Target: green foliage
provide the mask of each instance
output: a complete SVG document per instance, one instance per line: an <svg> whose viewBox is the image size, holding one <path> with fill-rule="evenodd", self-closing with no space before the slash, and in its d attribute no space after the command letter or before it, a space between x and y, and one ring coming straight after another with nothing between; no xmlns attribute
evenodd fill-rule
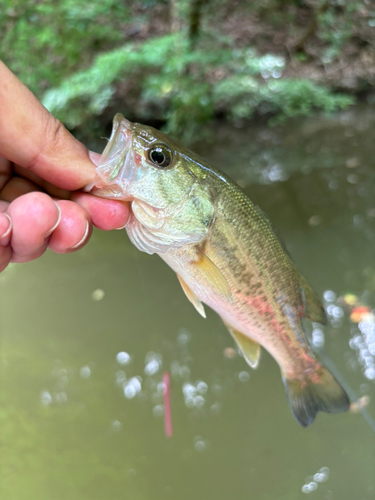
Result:
<svg viewBox="0 0 375 500"><path fill-rule="evenodd" d="M0 47L3 60L41 98L48 109L73 129L78 126L87 133L108 109L122 111L141 121L163 121L165 130L189 141L202 129L202 125L221 113L234 120L251 118L255 112L272 116L274 121L297 115L306 115L317 109L331 111L349 105L352 101L349 97L335 94L320 86L304 79L290 79L284 76L286 62L283 57L270 53L260 56L253 48L237 46L232 36L216 28L211 21L217 9L228 9L228 2L221 0L215 4L205 1L201 14L208 18L200 23L202 30L192 50L191 40L188 40L191 0L143 0L138 3L113 0L45 0L3 0L4 7L0 12L0 27L3 36ZM319 21L321 37L327 41L325 56L328 60L335 57L352 32L345 16L338 19L334 12L339 0L334 0ZM289 2L282 0L266 0L258 5L243 4L244 12L266 11L270 10L290 16L301 2ZM132 42L125 34L141 32ZM128 86L134 91L132 97L127 91ZM157 37L143 34L157 32Z"/></svg>
<svg viewBox="0 0 375 500"><path fill-rule="evenodd" d="M175 36L169 35L156 40L151 40L137 47L131 44L125 46L100 55L95 60L89 69L76 73L72 77L65 79L59 87L47 91L43 100L45 106L71 127L74 127L81 124L93 114L100 114L108 105L115 91L114 84L125 78L130 78L134 73L143 68L150 70L161 65L163 60L167 59L175 44Z"/></svg>
<svg viewBox="0 0 375 500"><path fill-rule="evenodd" d="M319 109L329 113L346 107L355 102L351 96L340 94L335 94L320 86L308 80L298 79L271 80L265 84L261 84L251 77L235 76L216 86L217 98L230 109L231 117L235 119L251 117L256 110L263 114L273 114L272 123L277 123L287 118L301 115L306 116Z"/></svg>
<svg viewBox="0 0 375 500"><path fill-rule="evenodd" d="M328 9L318 16L319 36L327 45L322 54L322 63L328 64L339 58L342 50L345 45L350 39L354 30L353 15L363 7L363 2L358 0L330 0ZM342 14L338 17L337 12L337 8L341 8Z"/></svg>
<svg viewBox="0 0 375 500"><path fill-rule="evenodd" d="M0 54L2 58L32 91L41 96L44 90L52 85L57 85L68 75L90 61L93 51L105 49L121 42L123 26L130 20L130 11L124 2L113 0L101 0L100 2L83 0L24 0L3 0L0 12L0 29L2 34Z"/></svg>
<svg viewBox="0 0 375 500"><path fill-rule="evenodd" d="M81 125L94 114L100 115L110 103L119 82L136 77L140 89L137 114L140 120L151 120L156 118L165 122L165 130L189 141L201 130L201 125L214 117L216 111L223 110L230 119L251 118L256 111L273 115L279 120L298 115L306 115L317 109L331 111L348 106L352 101L351 97L335 94L307 80L280 79L286 63L282 57L269 54L259 58L252 49L231 49L227 47L219 47L208 52L204 45L192 52L184 36L175 34L148 41L138 45L131 44L98 56L91 67L68 78L58 87L47 92L43 101L47 108L71 127Z"/></svg>

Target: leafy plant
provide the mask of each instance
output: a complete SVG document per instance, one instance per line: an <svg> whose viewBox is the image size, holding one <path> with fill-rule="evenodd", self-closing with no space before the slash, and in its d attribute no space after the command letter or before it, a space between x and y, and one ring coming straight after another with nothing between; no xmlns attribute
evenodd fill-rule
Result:
<svg viewBox="0 0 375 500"><path fill-rule="evenodd" d="M221 0L214 5L207 0L141 0L137 3L113 0L44 0L3 0L3 7L0 12L0 28L2 32L1 56L48 108L71 128L79 126L88 133L107 109L129 112L140 121L163 121L165 130L189 141L202 130L202 125L220 113L234 120L251 118L255 112L270 115L275 122L290 116L311 114L316 109L332 111L349 105L353 100L349 97L333 93L327 89L305 79L289 79L284 74L286 62L282 56L269 53L259 55L253 47L238 46L233 38L215 27L211 21L215 15L215 9L228 9L228 2ZM334 58L351 31L345 17L335 18L334 0L319 22L321 36L327 40L326 58ZM287 13L287 2L283 0L266 0L257 6L244 3L243 8L249 12L273 8ZM133 97L123 90L128 86L135 90ZM290 3L295 10L298 2Z"/></svg>

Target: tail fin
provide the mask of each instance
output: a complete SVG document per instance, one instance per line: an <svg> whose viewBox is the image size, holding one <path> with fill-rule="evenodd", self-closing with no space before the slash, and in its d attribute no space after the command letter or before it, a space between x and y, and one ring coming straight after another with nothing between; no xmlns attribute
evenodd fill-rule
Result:
<svg viewBox="0 0 375 500"><path fill-rule="evenodd" d="M289 379L283 376L283 380L289 404L296 419L304 428L312 423L318 411L323 411L329 413L337 413L349 410L350 402L348 396L344 390L326 368L319 367L318 371L311 373L304 379Z"/></svg>

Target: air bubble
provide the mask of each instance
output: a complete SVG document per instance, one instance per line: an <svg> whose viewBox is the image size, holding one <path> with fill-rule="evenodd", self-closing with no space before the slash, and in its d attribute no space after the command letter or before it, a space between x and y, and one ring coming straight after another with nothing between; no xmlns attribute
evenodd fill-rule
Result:
<svg viewBox="0 0 375 500"><path fill-rule="evenodd" d="M51 404L52 400L52 398L51 394L47 391L43 391L40 396L40 401L43 406L47 406Z"/></svg>
<svg viewBox="0 0 375 500"><path fill-rule="evenodd" d="M245 371L241 371L238 376L240 381L243 382L247 382L250 378L250 377L249 373Z"/></svg>
<svg viewBox="0 0 375 500"><path fill-rule="evenodd" d="M124 389L124 394L127 399L132 399L136 396L136 392L135 388L131 385L126 385Z"/></svg>
<svg viewBox="0 0 375 500"><path fill-rule="evenodd" d="M202 395L206 394L208 388L207 384L203 381L199 381L197 384L197 391Z"/></svg>
<svg viewBox="0 0 375 500"><path fill-rule="evenodd" d="M126 352L122 351L124 352L119 352L116 356L116 360L119 364L124 365L125 365L129 364L131 360L131 355Z"/></svg>
<svg viewBox="0 0 375 500"><path fill-rule="evenodd" d="M89 366L85 365L87 366L83 366L80 370L80 377L84 379L85 379L89 378L91 374L91 370Z"/></svg>
<svg viewBox="0 0 375 500"><path fill-rule="evenodd" d="M196 387L190 383L184 383L182 388L183 394L186 396L184 397L191 396L195 396L195 395L197 391Z"/></svg>
<svg viewBox="0 0 375 500"><path fill-rule="evenodd" d="M344 316L344 312L342 308L337 306L333 308L332 312L332 316L337 319L342 318Z"/></svg>
<svg viewBox="0 0 375 500"><path fill-rule="evenodd" d="M155 359L153 359L146 365L144 370L145 374L151 376L155 374L159 371L160 367L160 366L159 362Z"/></svg>
<svg viewBox="0 0 375 500"><path fill-rule="evenodd" d="M105 295L105 293L102 289L98 289L94 291L93 291L91 295L92 300L95 301L99 301L103 299Z"/></svg>
<svg viewBox="0 0 375 500"><path fill-rule="evenodd" d="M310 491L315 491L317 489L318 485L316 482L310 482L308 486L309 486Z"/></svg>
<svg viewBox="0 0 375 500"><path fill-rule="evenodd" d="M321 329L315 328L312 333L312 342L314 346L318 348L323 347L325 343L325 339L323 331Z"/></svg>
<svg viewBox="0 0 375 500"><path fill-rule="evenodd" d="M366 369L364 374L367 379L371 380L375 380L375 367L373 366L370 367Z"/></svg>
<svg viewBox="0 0 375 500"><path fill-rule="evenodd" d="M152 412L155 417L160 417L164 415L164 406L162 405L157 405L153 408Z"/></svg>
<svg viewBox="0 0 375 500"><path fill-rule="evenodd" d="M326 290L323 295L324 299L328 302L335 302L337 298L336 293L330 290Z"/></svg>

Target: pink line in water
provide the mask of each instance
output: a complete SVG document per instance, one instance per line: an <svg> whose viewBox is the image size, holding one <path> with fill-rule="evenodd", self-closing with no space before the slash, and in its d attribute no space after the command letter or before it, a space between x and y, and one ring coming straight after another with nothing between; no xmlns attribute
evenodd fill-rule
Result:
<svg viewBox="0 0 375 500"><path fill-rule="evenodd" d="M165 429L165 433L168 438L172 436L172 419L171 414L170 391L170 385L171 381L169 372L165 372L163 375L164 393L164 417Z"/></svg>

